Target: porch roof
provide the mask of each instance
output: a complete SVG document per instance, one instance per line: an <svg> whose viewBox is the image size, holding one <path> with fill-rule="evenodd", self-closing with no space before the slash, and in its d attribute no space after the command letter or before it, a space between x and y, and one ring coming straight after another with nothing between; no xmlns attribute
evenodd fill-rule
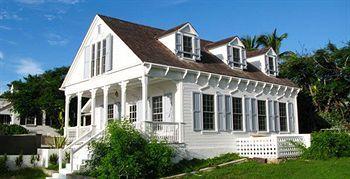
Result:
<svg viewBox="0 0 350 179"><path fill-rule="evenodd" d="M260 81L293 87L297 87L297 85L285 78L268 76L249 63L247 69L241 70L232 69L218 58L214 55L210 53L206 47L214 43L207 40L201 39L201 61L184 60L180 60L164 45L156 38L159 34L163 34L165 30L129 22L114 18L101 15L98 15L125 43L143 62L147 62L193 70L217 74Z"/></svg>

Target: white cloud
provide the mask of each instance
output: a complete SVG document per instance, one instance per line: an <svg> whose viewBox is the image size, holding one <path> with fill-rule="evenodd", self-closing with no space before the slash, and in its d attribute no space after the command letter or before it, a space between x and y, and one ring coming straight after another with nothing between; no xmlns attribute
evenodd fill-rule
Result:
<svg viewBox="0 0 350 179"><path fill-rule="evenodd" d="M41 67L41 65L33 60L34 59L28 58L24 58L20 59L19 63L16 68L16 73L20 75L25 76L29 74L33 75L38 74L40 74L44 72L44 71Z"/></svg>
<svg viewBox="0 0 350 179"><path fill-rule="evenodd" d="M8 40L0 38L0 42L4 42L12 45L16 45L17 43L13 41Z"/></svg>
<svg viewBox="0 0 350 179"><path fill-rule="evenodd" d="M45 14L44 17L49 21L51 21L55 19L57 17L55 15L49 14Z"/></svg>
<svg viewBox="0 0 350 179"><path fill-rule="evenodd" d="M1 25L0 24L0 29L5 30L11 30L12 28L7 26Z"/></svg>
<svg viewBox="0 0 350 179"><path fill-rule="evenodd" d="M69 41L68 39L64 38L61 36L57 34L53 33L50 33L46 35L47 41L50 45L57 46L62 46L66 45Z"/></svg>
<svg viewBox="0 0 350 179"><path fill-rule="evenodd" d="M15 0L16 2L29 5L39 5L45 3L56 3L71 4L75 4L80 2L83 0Z"/></svg>
<svg viewBox="0 0 350 179"><path fill-rule="evenodd" d="M0 52L0 60L3 60L4 58L4 54L1 50Z"/></svg>
<svg viewBox="0 0 350 179"><path fill-rule="evenodd" d="M161 1L162 5L165 6L170 6L182 4L186 3L190 0L173 0L169 1Z"/></svg>
<svg viewBox="0 0 350 179"><path fill-rule="evenodd" d="M1 9L0 12L0 20L22 20L21 16L20 18L16 13L5 11L7 10Z"/></svg>

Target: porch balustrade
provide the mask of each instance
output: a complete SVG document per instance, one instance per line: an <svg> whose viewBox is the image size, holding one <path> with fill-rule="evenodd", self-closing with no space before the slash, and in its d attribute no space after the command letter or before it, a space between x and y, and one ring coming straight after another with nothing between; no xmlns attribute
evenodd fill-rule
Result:
<svg viewBox="0 0 350 179"><path fill-rule="evenodd" d="M68 127L67 132L67 139L70 143L71 142L83 135L91 130L91 126L80 126L78 131L79 131L78 137L77 134L77 128L76 126L74 127Z"/></svg>
<svg viewBox="0 0 350 179"><path fill-rule="evenodd" d="M297 157L301 154L298 148L293 145L293 143L297 142L309 147L311 143L310 138L310 134L288 134L284 135L274 135L267 137L258 137L236 138L236 143L237 151L241 157L255 158L253 157L262 158L276 159L279 158L292 158Z"/></svg>

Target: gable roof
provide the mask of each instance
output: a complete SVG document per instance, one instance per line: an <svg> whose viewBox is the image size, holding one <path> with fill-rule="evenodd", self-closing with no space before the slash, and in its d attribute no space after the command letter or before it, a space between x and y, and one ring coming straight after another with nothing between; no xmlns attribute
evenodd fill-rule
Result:
<svg viewBox="0 0 350 179"><path fill-rule="evenodd" d="M264 47L266 48L259 49L252 51L247 52L247 58L253 57L265 54L272 48L270 47Z"/></svg>
<svg viewBox="0 0 350 179"><path fill-rule="evenodd" d="M141 60L141 61L170 66L193 70L217 74L260 81L294 87L298 87L288 79L272 77L266 75L258 69L248 62L247 70L238 70L232 69L218 58L207 50L206 46L213 43L210 41L201 39L201 61L183 60L179 60L176 55L158 40L154 37L167 31L160 29L143 25L137 24L114 18L101 15L98 15Z"/></svg>
<svg viewBox="0 0 350 179"><path fill-rule="evenodd" d="M214 47L220 46L226 44L227 44L236 38L238 38L237 36L233 36L228 38L227 38L211 43L206 46L206 48L210 49Z"/></svg>
<svg viewBox="0 0 350 179"><path fill-rule="evenodd" d="M159 38L166 35L174 32L177 31L187 24L189 24L189 22L187 22L182 24L181 24L170 29L164 31L156 35L155 38Z"/></svg>

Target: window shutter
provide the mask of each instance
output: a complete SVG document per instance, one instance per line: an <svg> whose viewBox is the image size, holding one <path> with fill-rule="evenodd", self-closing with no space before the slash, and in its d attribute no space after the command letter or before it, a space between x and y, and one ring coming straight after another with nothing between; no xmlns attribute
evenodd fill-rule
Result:
<svg viewBox="0 0 350 179"><path fill-rule="evenodd" d="M258 128L257 123L258 120L257 119L258 115L257 117L257 104L256 99L253 99L252 97L251 102L251 109L252 121L251 119L252 126L251 124L252 128L252 131L257 131Z"/></svg>
<svg viewBox="0 0 350 179"><path fill-rule="evenodd" d="M243 49L242 47L242 59L244 66L245 70L247 68L247 64L246 55L246 49Z"/></svg>
<svg viewBox="0 0 350 179"><path fill-rule="evenodd" d="M279 111L279 103L276 101L274 101L274 110L275 126L275 131L278 132L280 131L280 126Z"/></svg>
<svg viewBox="0 0 350 179"><path fill-rule="evenodd" d="M276 75L276 77L279 73L278 63L278 59L276 56L274 59L275 65L275 69L276 73L275 71Z"/></svg>
<svg viewBox="0 0 350 179"><path fill-rule="evenodd" d="M194 38L195 43L194 44L195 48L193 49L195 49L196 59L199 60L200 60L201 52L200 47L201 49L200 44L200 39L197 37Z"/></svg>
<svg viewBox="0 0 350 179"><path fill-rule="evenodd" d="M244 109L245 113L244 114L245 116L246 130L248 132L252 131L251 114L250 106L251 106L250 102L250 98L245 98L244 96L244 106L245 104Z"/></svg>
<svg viewBox="0 0 350 179"><path fill-rule="evenodd" d="M202 128L202 118L201 114L202 116L201 109L201 97L200 93L193 93L193 129L196 130L201 130Z"/></svg>
<svg viewBox="0 0 350 179"><path fill-rule="evenodd" d="M232 105L231 96L225 96L225 107L226 117L225 115L226 121L226 130L232 130L233 128L233 123L232 125L233 120L232 115Z"/></svg>
<svg viewBox="0 0 350 179"><path fill-rule="evenodd" d="M218 118L219 130L223 131L226 130L226 124L224 114L224 104L223 95L218 95L217 98L217 104Z"/></svg>
<svg viewBox="0 0 350 179"><path fill-rule="evenodd" d="M269 56L265 55L265 72L268 73L269 73L269 62L268 57Z"/></svg>
<svg viewBox="0 0 350 179"><path fill-rule="evenodd" d="M163 118L165 122L174 122L173 114L173 110L172 95L171 93L167 93L169 94L165 94L163 98L164 110L164 116Z"/></svg>
<svg viewBox="0 0 350 179"><path fill-rule="evenodd" d="M227 64L231 66L233 61L233 50L231 46L227 46Z"/></svg>
<svg viewBox="0 0 350 179"><path fill-rule="evenodd" d="M136 114L137 116L136 117L138 122L141 121L145 120L143 119L142 118L142 101L141 100L137 102L136 107Z"/></svg>
<svg viewBox="0 0 350 179"><path fill-rule="evenodd" d="M274 109L273 109L274 107L273 102L272 100L268 100L268 109L269 115L268 117L270 126L270 130L271 132L275 132L276 131L275 124L276 126L274 114Z"/></svg>
<svg viewBox="0 0 350 179"><path fill-rule="evenodd" d="M288 103L288 111L289 115L288 113L289 122L289 126L290 132L295 132L295 128L294 113L294 108L293 103Z"/></svg>
<svg viewBox="0 0 350 179"><path fill-rule="evenodd" d="M113 36L110 34L109 34L106 39L106 62L105 69L106 67L105 71L109 71L112 70L113 62Z"/></svg>
<svg viewBox="0 0 350 179"><path fill-rule="evenodd" d="M176 46L175 53L178 57L182 58L183 55L182 50L183 52L182 45L183 47L182 43L183 37L182 33L178 32L177 32L175 36L176 36L175 39L176 37L175 42L176 40Z"/></svg>
<svg viewBox="0 0 350 179"><path fill-rule="evenodd" d="M91 64L90 66L91 53L90 46L86 46L84 50L85 50L84 59L84 79L85 79L89 78L90 74L90 68Z"/></svg>

